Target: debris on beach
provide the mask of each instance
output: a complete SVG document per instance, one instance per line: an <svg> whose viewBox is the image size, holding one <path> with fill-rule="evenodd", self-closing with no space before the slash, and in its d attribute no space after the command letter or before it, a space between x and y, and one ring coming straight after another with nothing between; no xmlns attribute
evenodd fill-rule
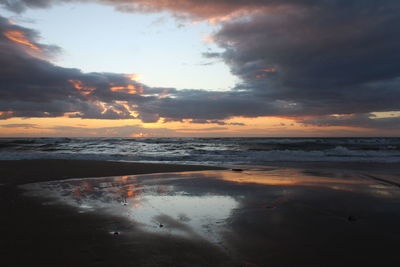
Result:
<svg viewBox="0 0 400 267"><path fill-rule="evenodd" d="M352 222L357 221L358 218L356 216L350 215L351 216L347 216L349 217L347 218L349 222Z"/></svg>

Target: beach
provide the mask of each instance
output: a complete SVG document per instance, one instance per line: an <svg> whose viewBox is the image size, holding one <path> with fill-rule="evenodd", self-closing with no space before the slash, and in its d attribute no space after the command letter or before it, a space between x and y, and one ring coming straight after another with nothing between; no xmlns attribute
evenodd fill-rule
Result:
<svg viewBox="0 0 400 267"><path fill-rule="evenodd" d="M48 159L44 160L0 160L1 177L0 184L11 184L15 185L34 182L53 180L58 180L72 178L98 177L122 175L144 174L149 173L171 172L184 171L217 170L222 168L212 166L167 164L136 163L128 162L103 161L89 160L79 160Z"/></svg>
<svg viewBox="0 0 400 267"><path fill-rule="evenodd" d="M370 265L391 266L396 260L397 245L400 238L399 188L396 184L400 168L394 164L276 164L260 169L255 168L241 171L234 171L216 167L114 162L57 160L0 161L1 171L1 258L4 266L18 266L37 264L44 266L307 266Z"/></svg>
<svg viewBox="0 0 400 267"><path fill-rule="evenodd" d="M201 252L194 258L200 263L215 258L222 256L212 250L208 251L201 242L175 242L169 239L157 239L141 235L143 244L137 245L138 240L133 241L124 236L117 238L101 230L106 224L116 224L122 228L126 227L127 222L96 214L78 214L72 209L64 205L50 206L42 205L42 199L22 196L21 191L17 186L26 183L72 178L151 173L202 170L223 168L199 166L180 166L176 165L90 161L54 160L28 160L26 161L0 161L1 176L0 181L2 218L1 223L1 247L0 251L2 266L21 266L34 263L44 266L136 266L135 262L146 266L143 262L146 257L152 258L158 264L149 266L176 265L168 256L183 248L192 247L192 251ZM146 251L149 247L156 252L155 256L150 255L151 251ZM157 259L157 254L166 259ZM188 259L194 261L189 254ZM131 250L135 246L135 253Z"/></svg>
<svg viewBox="0 0 400 267"><path fill-rule="evenodd" d="M251 0L217 0L0 0L0 267L284 267L399 266L400 221L400 0L324 0Z"/></svg>

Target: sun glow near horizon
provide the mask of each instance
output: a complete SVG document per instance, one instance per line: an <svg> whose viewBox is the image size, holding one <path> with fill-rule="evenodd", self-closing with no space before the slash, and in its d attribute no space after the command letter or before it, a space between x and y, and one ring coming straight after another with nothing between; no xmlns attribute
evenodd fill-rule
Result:
<svg viewBox="0 0 400 267"><path fill-rule="evenodd" d="M374 132L367 129L360 129L348 127L330 127L326 128L305 126L297 123L293 120L284 118L274 117L245 118L237 117L225 121L225 125L221 125L217 123L209 123L205 124L193 123L189 120L170 122L164 122L161 120L156 123L143 123L138 119L114 120L105 120L62 117L63 118L32 118L28 119L16 118L0 121L0 137L109 137L131 137L135 138L150 137L260 137L306 137L345 136L352 132L354 136L374 136Z"/></svg>

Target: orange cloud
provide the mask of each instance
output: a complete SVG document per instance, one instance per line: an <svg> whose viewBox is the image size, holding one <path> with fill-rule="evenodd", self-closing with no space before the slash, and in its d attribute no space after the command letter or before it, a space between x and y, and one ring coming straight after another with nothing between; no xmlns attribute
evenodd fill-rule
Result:
<svg viewBox="0 0 400 267"><path fill-rule="evenodd" d="M257 70L262 72L264 73L258 74L254 77L256 77L256 79L260 79L266 77L267 75L267 73L273 73L277 72L277 69L273 67L269 68L265 68L259 69Z"/></svg>
<svg viewBox="0 0 400 267"><path fill-rule="evenodd" d="M264 74L257 74L256 77L255 75L256 79L260 79L266 77L266 74L262 73Z"/></svg>
<svg viewBox="0 0 400 267"><path fill-rule="evenodd" d="M125 74L127 75L123 75L133 81L137 81L141 79L141 75L139 74Z"/></svg>
<svg viewBox="0 0 400 267"><path fill-rule="evenodd" d="M239 9L227 15L220 14L218 15L207 19L208 23L213 24L218 24L218 23L230 21L247 15L251 13L256 13L257 10L253 9L247 9L243 7L244 8L239 8Z"/></svg>
<svg viewBox="0 0 400 267"><path fill-rule="evenodd" d="M73 86L76 89L83 95L87 95L91 93L91 92L97 88L94 87L88 87L84 86L82 81L78 80L68 80Z"/></svg>
<svg viewBox="0 0 400 267"><path fill-rule="evenodd" d="M260 69L260 71L267 72L277 72L276 68L263 68L265 69Z"/></svg>
<svg viewBox="0 0 400 267"><path fill-rule="evenodd" d="M214 42L214 40L212 36L206 35L208 36L204 36L202 39L203 42L212 43Z"/></svg>
<svg viewBox="0 0 400 267"><path fill-rule="evenodd" d="M35 45L31 42L29 40L23 32L19 31L8 31L4 33L4 37L5 36L12 41L27 46L32 49L38 51L41 49Z"/></svg>
<svg viewBox="0 0 400 267"><path fill-rule="evenodd" d="M143 92L143 89L141 87L135 86L131 84L130 84L126 86L116 86L110 87L110 90L114 92L121 92L131 94L139 94Z"/></svg>
<svg viewBox="0 0 400 267"><path fill-rule="evenodd" d="M11 111L3 111L1 112L0 110L0 119L8 119L12 117L13 117L14 113Z"/></svg>
<svg viewBox="0 0 400 267"><path fill-rule="evenodd" d="M186 18L190 17L195 20L192 22L196 23L202 20L208 21L208 23L213 24L231 20L252 13L259 12L260 10L271 9L275 6L280 6L280 4L275 4L267 5L261 1L257 0L247 1L216 0L212 1L184 0L134 0L136 1L128 0L103 0L100 2L110 5L116 6L118 10L129 12L152 12L169 11L181 18Z"/></svg>

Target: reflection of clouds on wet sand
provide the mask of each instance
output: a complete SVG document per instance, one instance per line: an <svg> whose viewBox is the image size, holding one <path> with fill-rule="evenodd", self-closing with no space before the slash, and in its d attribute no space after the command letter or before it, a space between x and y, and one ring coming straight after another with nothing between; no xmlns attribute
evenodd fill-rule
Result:
<svg viewBox="0 0 400 267"><path fill-rule="evenodd" d="M280 255L286 262L285 253L303 258L309 250L318 251L326 256L325 248L333 251L339 247L343 257L356 246L365 248L368 244L371 248L377 249L375 245L352 240L352 235L361 236L368 234L385 244L386 238L400 221L397 205L400 201L400 192L397 187L375 181L357 172L329 172L307 171L300 169L280 168L282 169L249 170L241 172L223 171L211 171L144 175L67 180L32 184L23 186L31 195L48 196L56 203L66 203L75 207L81 212L92 211L127 218L136 226L145 231L162 234L204 239L221 245L231 252L251 261L260 263L271 261L270 255ZM353 241L343 244L343 240ZM116 229L107 229L112 233Z"/></svg>
<svg viewBox="0 0 400 267"><path fill-rule="evenodd" d="M61 201L78 208L79 212L94 211L104 212L108 214L125 217L130 219L144 230L172 234L177 234L192 237L201 237L214 242L218 242L218 232L222 229L232 210L238 206L237 201L229 195L213 194L191 195L182 188L176 189L183 177L189 178L189 175L174 174L168 175L131 176L79 179L26 185L25 188L30 190L32 194L50 196L56 201Z"/></svg>
<svg viewBox="0 0 400 267"><path fill-rule="evenodd" d="M260 170L256 171L234 172L220 172L219 178L224 180L231 181L239 183L252 183L268 185L276 185L289 186L293 185L304 186L315 186L330 187L334 185L343 184L348 184L352 185L361 184L369 184L372 182L360 179L355 179L355 177L348 177L347 179L341 178L331 177L327 175L324 176L312 174L308 174L295 169L275 169L267 171Z"/></svg>

